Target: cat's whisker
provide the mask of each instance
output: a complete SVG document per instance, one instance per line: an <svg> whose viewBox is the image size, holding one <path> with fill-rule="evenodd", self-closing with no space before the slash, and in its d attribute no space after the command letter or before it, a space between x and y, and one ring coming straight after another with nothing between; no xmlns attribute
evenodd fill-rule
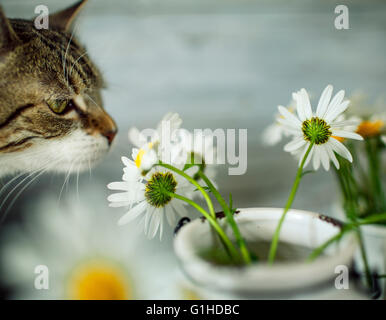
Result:
<svg viewBox="0 0 386 320"><path fill-rule="evenodd" d="M91 96L86 93L84 93L97 107L102 108L90 97Z"/></svg>
<svg viewBox="0 0 386 320"><path fill-rule="evenodd" d="M69 76L71 76L73 69L74 65L85 55L87 54L87 51L82 54L75 60L70 69Z"/></svg>
<svg viewBox="0 0 386 320"><path fill-rule="evenodd" d="M18 183L16 185L7 195L3 200L1 204L0 205L0 211L9 198L19 187L21 185L29 178L41 170L46 168L46 166L50 163L47 163L35 170L30 173L25 177Z"/></svg>
<svg viewBox="0 0 386 320"><path fill-rule="evenodd" d="M0 205L0 213L2 208L8 199L12 194L19 186L23 184L23 182L27 180L27 179L35 174L38 170L36 170L29 174L24 178L9 192L6 197L5 197Z"/></svg>
<svg viewBox="0 0 386 320"><path fill-rule="evenodd" d="M75 164L75 161L73 161L70 166L66 175L65 174L65 179L59 194L58 200L58 204L59 203L63 192L65 187L66 186L70 175L74 164Z"/></svg>
<svg viewBox="0 0 386 320"><path fill-rule="evenodd" d="M76 188L77 198L78 202L80 202L79 189L79 180L80 166L82 165L79 165L77 169L76 182Z"/></svg>
<svg viewBox="0 0 386 320"><path fill-rule="evenodd" d="M89 174L89 178L91 181L91 158L89 155L88 160Z"/></svg>
<svg viewBox="0 0 386 320"><path fill-rule="evenodd" d="M22 176L26 174L26 173L22 172L24 173L21 173L17 175L10 180L4 185L2 187L0 190L0 195L16 180Z"/></svg>
<svg viewBox="0 0 386 320"><path fill-rule="evenodd" d="M63 51L61 51L61 55L63 70L63 75L65 78L65 62L64 58Z"/></svg>
<svg viewBox="0 0 386 320"><path fill-rule="evenodd" d="M6 210L2 216L1 217L0 224L2 224L8 215L9 212L13 206L16 201L22 193L24 191L40 176L50 168L48 167L46 168L34 173L37 173L33 178L24 185L14 197L8 206Z"/></svg>
<svg viewBox="0 0 386 320"><path fill-rule="evenodd" d="M64 57L64 66L63 64L64 72L64 76L66 80L67 84L69 84L68 79L68 71L66 74L66 59L70 45L74 35L77 24L75 24L69 40L67 45Z"/></svg>

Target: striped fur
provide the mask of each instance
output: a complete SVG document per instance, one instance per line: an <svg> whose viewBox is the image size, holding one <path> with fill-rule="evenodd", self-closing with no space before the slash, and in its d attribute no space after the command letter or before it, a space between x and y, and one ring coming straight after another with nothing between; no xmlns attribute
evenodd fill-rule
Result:
<svg viewBox="0 0 386 320"><path fill-rule="evenodd" d="M115 123L102 107L100 91L104 86L100 72L90 59L84 47L80 45L71 31L63 28L70 25L69 21L54 21L60 18L73 19L72 12L76 13L84 2L83 0L62 14L57 14L51 17L49 30L36 30L32 21L17 19L6 19L0 7L0 176L20 171L32 171L47 159L58 164L54 169L60 171L70 170L68 166L75 166L85 163L85 159L94 163L107 151L117 131ZM53 112L46 101L57 99L70 101L65 111L59 114Z"/></svg>

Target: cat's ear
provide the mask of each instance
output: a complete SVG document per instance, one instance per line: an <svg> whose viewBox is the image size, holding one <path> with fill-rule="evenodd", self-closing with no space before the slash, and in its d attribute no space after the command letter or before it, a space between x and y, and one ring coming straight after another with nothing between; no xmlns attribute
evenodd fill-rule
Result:
<svg viewBox="0 0 386 320"><path fill-rule="evenodd" d="M11 47L20 41L17 35L13 29L10 22L4 13L1 6L0 7L0 49L5 49Z"/></svg>
<svg viewBox="0 0 386 320"><path fill-rule="evenodd" d="M63 10L55 13L49 16L49 23L55 27L60 29L64 31L66 31L70 30L73 22L76 17L79 13L81 9L87 1L88 0L81 0L76 3L70 7Z"/></svg>

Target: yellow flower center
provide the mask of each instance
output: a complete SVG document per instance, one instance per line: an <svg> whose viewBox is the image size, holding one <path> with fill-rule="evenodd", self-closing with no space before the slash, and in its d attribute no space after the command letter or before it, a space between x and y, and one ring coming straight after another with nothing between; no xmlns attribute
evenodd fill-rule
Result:
<svg viewBox="0 0 386 320"><path fill-rule="evenodd" d="M309 141L317 145L323 144L326 143L332 134L330 130L330 126L326 123L326 121L317 117L313 117L313 118L304 121L302 125L302 129L305 140Z"/></svg>
<svg viewBox="0 0 386 320"><path fill-rule="evenodd" d="M141 165L143 157L147 152L153 148L153 143L151 142L147 144L146 148L142 148L140 149L134 162L138 169L139 168L141 167Z"/></svg>
<svg viewBox="0 0 386 320"><path fill-rule="evenodd" d="M186 287L182 287L181 289L182 299L185 300L202 300L202 299L196 291L192 289Z"/></svg>
<svg viewBox="0 0 386 320"><path fill-rule="evenodd" d="M361 123L360 124L357 129L357 133L360 134L363 138L367 138L376 136L380 134L381 132L382 127L384 126L384 121L380 120L373 121L366 120Z"/></svg>
<svg viewBox="0 0 386 320"><path fill-rule="evenodd" d="M77 267L71 274L69 278L68 289L68 295L70 299L75 300L122 300L131 299L133 292L127 276L123 270L115 264L98 261L91 261Z"/></svg>

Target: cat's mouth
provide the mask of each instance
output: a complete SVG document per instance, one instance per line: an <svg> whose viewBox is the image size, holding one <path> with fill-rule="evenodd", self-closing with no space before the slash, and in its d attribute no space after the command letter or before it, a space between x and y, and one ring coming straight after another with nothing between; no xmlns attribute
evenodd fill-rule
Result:
<svg viewBox="0 0 386 320"><path fill-rule="evenodd" d="M89 154L84 154L77 156L73 159L64 159L58 163L58 165L52 170L54 171L65 172L63 173L81 172L86 170L90 170L96 166L103 158L108 151L108 148L104 149L101 149L89 152Z"/></svg>

